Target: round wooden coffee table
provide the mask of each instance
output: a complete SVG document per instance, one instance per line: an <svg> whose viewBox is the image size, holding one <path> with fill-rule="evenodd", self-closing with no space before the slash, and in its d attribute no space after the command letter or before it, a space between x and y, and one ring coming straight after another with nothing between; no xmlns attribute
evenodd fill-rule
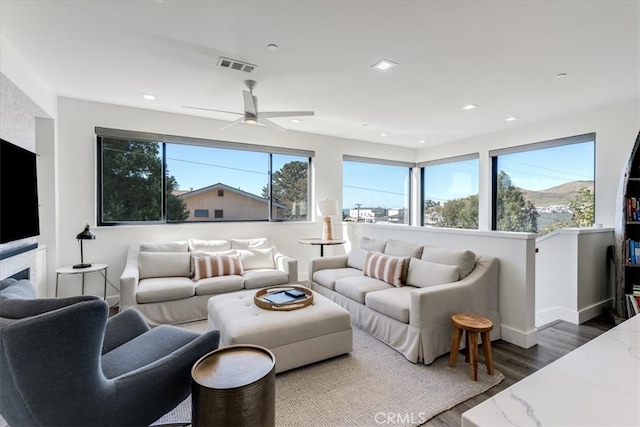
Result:
<svg viewBox="0 0 640 427"><path fill-rule="evenodd" d="M471 378L476 382L478 376L477 372L478 358L478 334L481 334L487 372L489 375L493 375L492 357L491 350L490 332L493 328L493 323L488 319L484 317L472 314L456 314L451 317L454 329L449 366L455 367L457 355L459 350L460 343L463 333L466 332L466 354L465 361L471 364Z"/></svg>

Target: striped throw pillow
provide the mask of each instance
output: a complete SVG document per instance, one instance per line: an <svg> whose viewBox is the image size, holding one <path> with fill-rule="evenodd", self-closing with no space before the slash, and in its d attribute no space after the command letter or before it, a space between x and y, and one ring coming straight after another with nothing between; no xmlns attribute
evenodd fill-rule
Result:
<svg viewBox="0 0 640 427"><path fill-rule="evenodd" d="M365 256L363 275L378 279L397 287L402 286L401 279L402 274L405 261L406 258L387 255L380 253L380 252L368 251Z"/></svg>
<svg viewBox="0 0 640 427"><path fill-rule="evenodd" d="M243 270L239 254L234 255L221 255L198 257L194 257L194 280L197 281L201 279L206 278L227 275L243 275Z"/></svg>

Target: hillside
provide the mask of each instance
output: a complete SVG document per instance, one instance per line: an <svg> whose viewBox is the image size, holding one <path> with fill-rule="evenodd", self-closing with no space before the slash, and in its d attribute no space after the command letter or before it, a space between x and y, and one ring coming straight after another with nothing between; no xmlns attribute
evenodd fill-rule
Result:
<svg viewBox="0 0 640 427"><path fill-rule="evenodd" d="M533 191L522 189L521 190L526 198L532 202L536 207L557 205L562 204L566 204L566 201L574 198L582 187L588 187L593 193L594 187L594 181L573 181L561 185L538 191Z"/></svg>

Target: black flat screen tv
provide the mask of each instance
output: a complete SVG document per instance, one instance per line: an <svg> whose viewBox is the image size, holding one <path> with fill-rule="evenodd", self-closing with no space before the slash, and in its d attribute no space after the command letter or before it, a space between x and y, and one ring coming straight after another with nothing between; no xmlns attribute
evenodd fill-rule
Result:
<svg viewBox="0 0 640 427"><path fill-rule="evenodd" d="M36 154L0 138L0 244L40 235L36 161Z"/></svg>

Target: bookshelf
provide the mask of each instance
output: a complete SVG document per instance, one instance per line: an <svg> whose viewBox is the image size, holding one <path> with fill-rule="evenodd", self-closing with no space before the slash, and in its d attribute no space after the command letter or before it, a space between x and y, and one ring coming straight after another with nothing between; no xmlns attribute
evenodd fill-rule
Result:
<svg viewBox="0 0 640 427"><path fill-rule="evenodd" d="M616 294L616 313L623 318L629 318L636 314L627 296L634 293L640 296L640 133L639 133L630 156L625 174L623 187L622 218L622 235L620 253L621 264L619 285Z"/></svg>

